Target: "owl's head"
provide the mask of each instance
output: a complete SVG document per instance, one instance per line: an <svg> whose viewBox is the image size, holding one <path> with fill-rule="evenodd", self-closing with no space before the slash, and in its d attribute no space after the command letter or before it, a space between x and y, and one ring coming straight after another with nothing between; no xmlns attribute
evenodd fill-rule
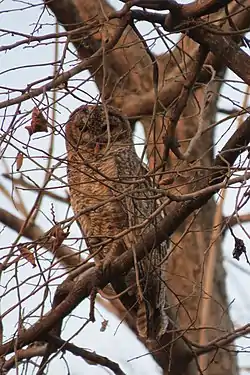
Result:
<svg viewBox="0 0 250 375"><path fill-rule="evenodd" d="M101 105L83 105L75 110L70 116L66 126L66 134L67 142L71 142L71 146L79 146L83 145L89 147L96 147L96 145L101 148L119 141L126 143L130 142L132 136L129 122L120 114L118 110L108 106L105 108Z"/></svg>

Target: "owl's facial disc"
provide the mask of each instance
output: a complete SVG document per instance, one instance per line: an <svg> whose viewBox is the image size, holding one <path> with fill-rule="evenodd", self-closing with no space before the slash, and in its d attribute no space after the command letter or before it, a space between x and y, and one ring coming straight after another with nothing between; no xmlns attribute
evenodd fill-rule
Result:
<svg viewBox="0 0 250 375"><path fill-rule="evenodd" d="M107 112L102 105L84 105L75 110L71 115L69 121L74 121L75 126L78 134L77 139L79 136L78 143L93 145L91 146L98 144L101 148L103 144L104 145L110 144L110 142L116 141L120 139L128 139L130 135L130 126L122 116L117 110L107 106Z"/></svg>

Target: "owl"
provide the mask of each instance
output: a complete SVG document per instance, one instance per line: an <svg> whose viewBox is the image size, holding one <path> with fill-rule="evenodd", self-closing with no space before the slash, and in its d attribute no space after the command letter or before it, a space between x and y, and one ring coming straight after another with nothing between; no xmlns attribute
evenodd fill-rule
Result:
<svg viewBox="0 0 250 375"><path fill-rule="evenodd" d="M139 242L142 235L155 228L162 219L163 212L159 215L153 215L160 204L154 192L154 181L149 175L148 171L136 154L129 122L115 108L99 105L84 105L75 110L70 116L66 126L67 172L71 204L86 243L97 265L104 268L111 264L113 259L127 251L132 251L135 244ZM122 275L112 282L112 287L129 313L135 316L139 337L148 339L158 337L165 332L168 324L167 309L166 287L163 275L164 260L169 249L167 241L151 251L142 261L138 261L134 253L134 266L127 275Z"/></svg>

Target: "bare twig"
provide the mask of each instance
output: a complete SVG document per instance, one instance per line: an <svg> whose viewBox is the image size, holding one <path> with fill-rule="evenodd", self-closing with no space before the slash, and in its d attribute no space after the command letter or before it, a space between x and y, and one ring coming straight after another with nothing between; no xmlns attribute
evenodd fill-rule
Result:
<svg viewBox="0 0 250 375"><path fill-rule="evenodd" d="M97 62L102 56L103 52L103 48L101 48L87 59L81 62L76 66L66 72L60 74L57 78L53 79L48 83L38 88L30 90L27 92L15 98L4 101L0 103L0 109L8 107L25 101L40 95L46 92L56 88L61 85L66 83L70 78L83 71L88 69L91 65ZM116 32L112 38L106 42L105 49L106 53L110 52L115 45L118 41L127 25L128 21L126 18L121 20L119 27L116 28Z"/></svg>
<svg viewBox="0 0 250 375"><path fill-rule="evenodd" d="M23 175L22 175L19 177L12 177L12 175L10 174L4 173L2 176L7 179L11 181L15 186L18 191L19 189L17 186L17 185L21 186L25 188L24 190L32 191L35 192L39 192L42 188L33 184L29 182L24 179ZM43 194L57 201L64 203L69 204L69 198L67 197L60 196L54 193L50 190L45 188ZM23 189L21 188L20 188L21 191Z"/></svg>
<svg viewBox="0 0 250 375"><path fill-rule="evenodd" d="M185 81L181 92L179 98L176 99L175 103L171 109L167 124L167 132L164 138L164 152L163 161L166 161L168 158L170 149L179 159L186 159L181 153L179 149L179 145L176 136L176 130L177 124L185 107L186 107L190 92L195 83L200 72L202 68L204 62L207 56L207 51L201 47L200 47L195 58L194 64L190 75Z"/></svg>

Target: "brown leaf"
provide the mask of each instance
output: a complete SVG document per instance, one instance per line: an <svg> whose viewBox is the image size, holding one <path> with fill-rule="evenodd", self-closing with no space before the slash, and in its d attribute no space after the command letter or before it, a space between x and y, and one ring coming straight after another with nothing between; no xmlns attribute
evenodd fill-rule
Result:
<svg viewBox="0 0 250 375"><path fill-rule="evenodd" d="M24 259L25 259L30 263L31 263L33 267L36 267L35 259L34 255L28 248L24 247L20 247L19 249L20 253Z"/></svg>
<svg viewBox="0 0 250 375"><path fill-rule="evenodd" d="M19 151L16 157L16 169L18 172L21 168L23 163L23 153L20 151Z"/></svg>
<svg viewBox="0 0 250 375"><path fill-rule="evenodd" d="M33 108L32 115L31 124L32 125L24 127L28 130L30 136L35 133L40 132L48 132L48 123L41 111L36 107Z"/></svg>
<svg viewBox="0 0 250 375"><path fill-rule="evenodd" d="M100 332L104 332L106 329L109 321L104 319L101 324Z"/></svg>
<svg viewBox="0 0 250 375"><path fill-rule="evenodd" d="M61 227L62 226L57 225L52 232L52 234L55 238L53 245L54 249L58 248L63 242L66 237L68 236L69 232L67 232L65 233Z"/></svg>

